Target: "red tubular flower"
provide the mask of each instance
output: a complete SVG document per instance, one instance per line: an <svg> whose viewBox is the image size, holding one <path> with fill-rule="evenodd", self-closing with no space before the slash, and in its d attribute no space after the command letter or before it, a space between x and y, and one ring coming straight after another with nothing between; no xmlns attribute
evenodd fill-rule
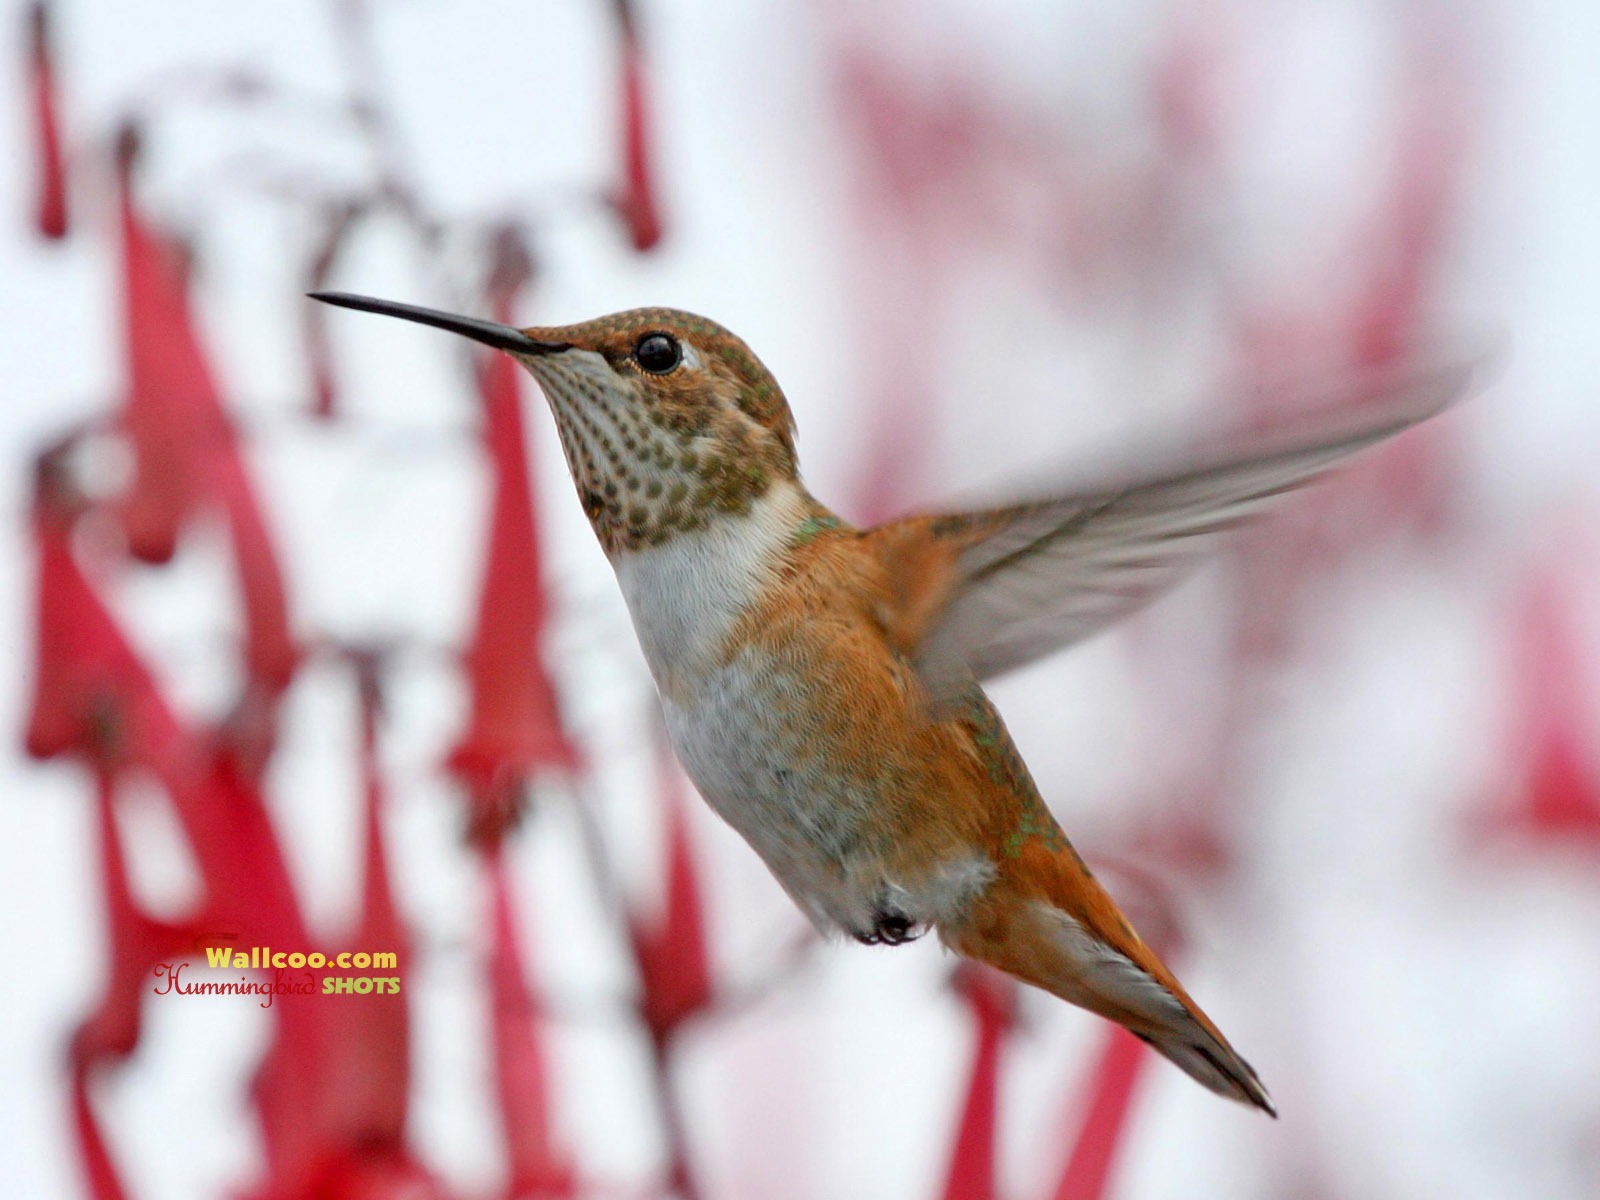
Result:
<svg viewBox="0 0 1600 1200"><path fill-rule="evenodd" d="M134 204L132 174L139 146L137 133L130 128L122 133L117 151L124 261L124 312L129 390L122 421L134 455L135 478L123 514L132 553L145 562L160 563L172 558L182 523L197 502L201 490L204 459L225 434L210 417L220 411L211 374L194 333L188 305L186 273L176 252L148 226Z"/></svg>
<svg viewBox="0 0 1600 1200"><path fill-rule="evenodd" d="M508 1196L574 1196L577 1182L572 1165L553 1137L545 1055L541 1043L538 1011L532 996L521 951L511 884L499 845L483 849L483 862L490 892L491 936L488 971L496 1096L500 1110L509 1177Z"/></svg>
<svg viewBox="0 0 1600 1200"><path fill-rule="evenodd" d="M322 1164L303 1192L270 1194L273 1200L394 1200L397 1196L410 1200L449 1200L453 1194L416 1158L405 1150L354 1148Z"/></svg>
<svg viewBox="0 0 1600 1200"><path fill-rule="evenodd" d="M124 1200L127 1195L100 1130L89 1092L90 1067L79 1062L71 1068L71 1087L74 1130L77 1137L87 1191L92 1200Z"/></svg>
<svg viewBox="0 0 1600 1200"><path fill-rule="evenodd" d="M309 1193L318 1177L333 1166L340 1146L329 1128L330 1106L327 1099L337 1061L334 1043L338 1031L329 1009L334 1002L357 1003L352 996L292 995L274 999L276 1022L273 1039L252 1082L251 1095L259 1119L266 1169L266 1184L258 1193L262 1200L295 1197ZM315 978L311 972L294 972L296 976Z"/></svg>
<svg viewBox="0 0 1600 1200"><path fill-rule="evenodd" d="M90 1063L131 1052L139 1039L140 1005L147 989L157 986L155 967L193 954L199 931L236 930L246 943L305 945L306 938L285 865L252 778L239 775L221 748L213 753L209 769L106 608L95 595L70 551L72 503L50 456L42 464L36 524L40 553L38 668L27 737L29 752L41 758L74 752L94 764L99 785L102 856L111 960L104 998L75 1034L71 1058L80 1079ZM204 920L179 927L152 920L133 901L112 810L111 789L116 772L132 764L153 772L166 787L198 864L206 899ZM77 1115L88 1168L102 1195L115 1195L115 1178L83 1094Z"/></svg>
<svg viewBox="0 0 1600 1200"><path fill-rule="evenodd" d="M267 1152L268 1182L262 1196L345 1198L400 1194L384 1188L402 1181L423 1199L443 1194L429 1172L417 1162L404 1141L409 1092L409 938L394 901L381 832L384 791L375 747L379 700L374 661L360 661L362 689L361 748L365 834L362 903L356 926L343 941L352 951L395 952L398 966L288 973L309 978L316 989L311 995L288 995L273 1001L278 1023L274 1040L257 1076L253 1090ZM384 987L359 996L322 991L326 980L346 977L396 979L398 991Z"/></svg>
<svg viewBox="0 0 1600 1200"><path fill-rule="evenodd" d="M211 480L226 513L244 612L244 664L247 676L267 697L276 697L289 684L301 655L292 635L286 590L276 549L238 447L230 435L211 459Z"/></svg>
<svg viewBox="0 0 1600 1200"><path fill-rule="evenodd" d="M337 415L337 395L325 316L325 305L305 305L302 328L308 368L311 376L312 396L312 415L320 420L331 420Z"/></svg>
<svg viewBox="0 0 1600 1200"><path fill-rule="evenodd" d="M474 808L469 825L475 840L495 843L517 817L529 776L539 770L576 771L580 759L562 724L555 690L540 653L547 613L521 408L520 369L508 355L495 354L480 375L486 440L495 478L488 552L475 632L465 659L471 691L471 719L446 764L468 788ZM502 237L489 299L495 319L510 324L517 294L532 273L521 246L509 237Z"/></svg>
<svg viewBox="0 0 1600 1200"><path fill-rule="evenodd" d="M353 949L391 951L397 954L397 967L372 970L374 976L397 979L401 990L363 997L357 1005L340 1004L344 997L319 995L315 999L329 1010L341 1031L336 1043L337 1063L328 1082L337 1119L335 1128L359 1147L403 1145L409 1090L408 986L411 979L409 935L395 903L382 836L382 812L387 803L376 744L381 703L376 662L368 658L361 663L361 762L365 835L362 907L357 925L349 940Z"/></svg>
<svg viewBox="0 0 1600 1200"><path fill-rule="evenodd" d="M166 788L196 858L214 921L250 920L258 931L287 945L305 940L288 873L252 774L239 769L228 746L219 744L207 754L182 726L114 618L95 593L70 550L73 504L50 457L43 463L34 519L39 550L37 661L26 738L28 753L41 759L76 753L106 774L137 764L155 775Z"/></svg>
<svg viewBox="0 0 1600 1200"><path fill-rule="evenodd" d="M129 886L124 853L113 811L114 778L111 770L100 768L95 771L101 866L110 967L99 1004L75 1029L69 1051L74 1123L89 1194L97 1200L120 1200L125 1195L114 1163L102 1137L89 1094L90 1073L103 1061L123 1059L135 1049L141 1032L141 1005L152 986L158 964L177 962L191 951L198 931L193 925L177 926L155 920L137 906Z"/></svg>
<svg viewBox="0 0 1600 1200"><path fill-rule="evenodd" d="M167 790L194 854L205 887L208 916L231 927L245 921L266 940L288 945L304 941L304 932L287 869L256 784L256 770L242 764L230 739L220 739L208 749L184 729L110 611L99 599L72 553L71 535L78 502L70 493L55 454L41 460L34 518L39 554L37 605L37 663L25 741L28 752L39 759L75 753L106 773L137 764L155 775Z"/></svg>
<svg viewBox="0 0 1600 1200"><path fill-rule="evenodd" d="M68 753L80 755L106 775L135 764L155 774L167 791L195 857L205 891L208 920L229 929L248 931L266 944L303 945L306 936L287 869L252 774L239 770L228 747L220 744L207 755L181 725L111 615L89 585L68 546L69 528L41 503L38 663L26 741L29 753L42 759ZM154 959L140 960L133 969L146 975ZM108 858L108 885L117 893Z"/></svg>
<svg viewBox="0 0 1600 1200"><path fill-rule="evenodd" d="M1361 363L1384 363L1410 347L1417 339L1437 272L1443 264L1450 219L1461 196L1461 177L1470 149L1473 107L1461 64L1470 58L1457 32L1417 19L1409 31L1412 70L1402 82L1398 111L1388 126L1396 131L1381 208L1361 236L1369 271L1352 313L1356 355Z"/></svg>
<svg viewBox="0 0 1600 1200"><path fill-rule="evenodd" d="M1462 175L1471 149L1472 105L1460 63L1471 60L1460 43L1460 31L1424 25L1419 17L1411 31L1411 53L1417 65L1404 85L1398 111L1390 126L1397 131L1382 205L1370 228L1360 234L1369 267L1349 318L1355 356L1360 365L1382 365L1401 356L1424 336L1430 297L1436 293L1440 270L1446 265L1450 222L1462 199ZM1438 532L1449 518L1455 491L1447 423L1431 423L1375 455L1369 468L1386 513L1403 512L1424 532Z"/></svg>
<svg viewBox="0 0 1600 1200"><path fill-rule="evenodd" d="M161 983L154 973L159 963L176 963L192 952L199 928L193 923L175 925L155 920L139 907L129 885L125 854L114 816L114 782L112 772L98 768L96 775L101 876L103 885L110 967L103 994L97 1008L74 1030L69 1057L76 1070L83 1070L106 1059L121 1059L132 1053L140 1038L142 999Z"/></svg>
<svg viewBox="0 0 1600 1200"><path fill-rule="evenodd" d="M134 454L136 476L123 510L131 552L144 561L158 563L170 560L183 524L201 503L219 501L227 514L245 611L247 672L269 696L286 686L299 656L291 637L284 585L274 547L190 313L187 278L170 246L140 217L132 197L132 166L137 154L137 136L127 131L119 150L129 392L122 420Z"/></svg>
<svg viewBox="0 0 1600 1200"><path fill-rule="evenodd" d="M977 1035L970 1077L943 1193L945 1200L994 1200L997 1194L996 1155L998 1079L1001 1047L1015 1020L1015 987L1007 977L974 963L962 962L952 974L952 986L971 1008Z"/></svg>
<svg viewBox="0 0 1600 1200"><path fill-rule="evenodd" d="M284 855L274 830L256 773L240 762L232 744L219 738L203 752L203 774L191 784L168 773L166 780L207 892L207 914L215 930L235 932L245 945L305 946L309 935Z"/></svg>
<svg viewBox="0 0 1600 1200"><path fill-rule="evenodd" d="M313 401L312 416L326 420L336 416L337 396L326 322L327 306L319 304L300 304L299 309L301 316L303 341L311 376ZM347 204L331 212L325 232L312 258L303 290L307 292L326 290L339 253L362 210L359 204Z"/></svg>
<svg viewBox="0 0 1600 1200"><path fill-rule="evenodd" d="M39 176L34 225L43 236L54 239L62 238L68 230L64 162L60 141L53 57L51 50L50 21L47 3L39 0L28 11L29 80Z"/></svg>
<svg viewBox="0 0 1600 1200"><path fill-rule="evenodd" d="M1513 630L1516 719L1515 756L1524 766L1516 795L1502 822L1511 829L1533 837L1600 844L1600 765L1591 753L1594 706L1581 667L1586 660L1564 598L1565 574L1549 569L1528 583Z"/></svg>
<svg viewBox="0 0 1600 1200"><path fill-rule="evenodd" d="M1052 1195L1054 1200L1101 1200L1106 1194L1118 1150L1124 1141L1135 1089L1149 1056L1147 1047L1120 1026L1106 1025L1101 1055L1088 1082L1088 1097L1081 1126L1062 1175Z"/></svg>
<svg viewBox="0 0 1600 1200"><path fill-rule="evenodd" d="M125 1195L115 1165L102 1136L89 1094L90 1076L105 1060L120 1060L133 1052L141 1034L142 1005L147 995L161 986L163 965L171 968L193 952L200 933L198 924L173 925L153 919L136 904L129 885L124 852L113 812L114 774L108 769L96 769L98 830L110 962L103 993L97 1006L75 1029L69 1051L75 1128L88 1189L95 1200L120 1200Z"/></svg>
<svg viewBox="0 0 1600 1200"><path fill-rule="evenodd" d="M714 994L698 878L689 834L687 804L681 777L663 744L658 755L658 775L662 798L666 856L664 902L660 916L653 923L630 917L629 934L641 980L640 1015L658 1047L664 1046L681 1023L708 1005Z"/></svg>
<svg viewBox="0 0 1600 1200"><path fill-rule="evenodd" d="M49 456L40 466L40 486L34 516L39 559L36 611L37 626L34 688L25 737L27 753L40 760L74 752L105 768L132 761L162 773L182 754L182 731L145 665L136 656L118 624L93 591L70 549L74 501L66 497Z"/></svg>
<svg viewBox="0 0 1600 1200"><path fill-rule="evenodd" d="M618 0L616 5L621 35L621 64L623 139L623 187L613 203L628 228L632 245L640 252L648 251L660 241L662 235L649 152L649 130L643 64L632 0Z"/></svg>

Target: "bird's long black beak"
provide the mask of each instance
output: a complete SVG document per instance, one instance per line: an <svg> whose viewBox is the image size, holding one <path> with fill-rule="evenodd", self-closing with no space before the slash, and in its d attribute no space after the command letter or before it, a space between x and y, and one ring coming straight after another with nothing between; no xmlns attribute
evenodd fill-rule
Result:
<svg viewBox="0 0 1600 1200"><path fill-rule="evenodd" d="M540 355L560 352L572 348L570 343L537 341L512 326L396 302L339 292L308 292L310 298L338 306L396 317L450 331L495 348L522 354Z"/></svg>

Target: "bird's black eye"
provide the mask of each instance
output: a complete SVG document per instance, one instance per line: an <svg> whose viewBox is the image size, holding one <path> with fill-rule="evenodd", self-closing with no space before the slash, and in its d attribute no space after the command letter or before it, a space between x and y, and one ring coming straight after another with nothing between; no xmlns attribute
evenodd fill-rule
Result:
<svg viewBox="0 0 1600 1200"><path fill-rule="evenodd" d="M639 340L634 351L634 358L642 369L655 374L664 374L673 370L682 361L682 352L678 341L669 335L661 333L650 333Z"/></svg>

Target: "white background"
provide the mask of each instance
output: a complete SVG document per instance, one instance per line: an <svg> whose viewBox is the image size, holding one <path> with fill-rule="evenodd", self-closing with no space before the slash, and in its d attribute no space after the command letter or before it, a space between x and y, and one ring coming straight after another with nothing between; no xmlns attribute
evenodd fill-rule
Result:
<svg viewBox="0 0 1600 1200"><path fill-rule="evenodd" d="M1179 973L1276 1092L1279 1124L1212 1098L1162 1063L1150 1068L1116 1186L1118 1196L1588 1197L1600 1190L1600 894L1593 858L1471 847L1469 813L1507 788L1504 617L1517 578L1562 536L1595 598L1599 227L1600 9L1571 3L1445 8L1434 20L1470 29L1481 57L1474 160L1451 236L1446 311L1508 334L1511 350L1496 384L1458 413L1463 521L1448 548L1420 562L1381 539L1305 611L1300 651L1251 747L1248 858L1225 890L1175 886L1191 941ZM1117 130L1168 9L1154 5L891 3L846 19L798 4L663 0L643 6L667 242L641 260L584 194L609 182L616 157L612 33L607 5L394 2L376 14L380 74L408 173L432 209L454 221L542 211L542 276L526 321L551 324L657 302L704 312L739 331L780 379L796 411L808 484L847 513L869 458L872 272L892 270L892 249L872 246L833 76L839 39L855 39L919 70L952 63L1026 110ZM310 228L279 205L228 183L238 156L266 155L326 182L369 178L362 144L316 112L266 115L199 103L162 109L141 194L160 219L198 235L197 304L284 557L302 631L405 638L384 747L394 800L389 829L402 905L419 932L413 1139L427 1162L471 1194L497 1182L475 964L481 896L456 836L456 801L436 770L464 700L442 650L460 642L474 605L484 496L464 360L445 336L353 314L332 318L347 421L324 430L307 423L296 308ZM57 246L33 240L18 5L0 18L0 458L7 466L0 544L0 634L8 661L0 729L20 730L29 683L32 565L25 518L28 456L66 423L114 405L121 368L113 211L103 151L119 116L179 67L249 63L299 93L339 100L346 75L326 8L308 3L79 2L57 5L65 121L76 164L72 238ZM966 1067L969 1028L932 939L896 953L834 946L749 1014L690 1035L682 1057L698 1161L711 1196L922 1198L937 1194ZM943 279L915 377L929 382L930 453L907 498L931 500L1153 435L1210 381L1206 330L1160 347L1129 344L1120 314L1051 307L1030 264L976 250ZM67 1119L65 1037L94 1000L103 950L88 783L73 767L22 762L0 760L0 1189L13 1196L73 1195L79 1185ZM1213 5L1249 50L1230 114L1246 137L1221 211L1249 273L1328 269L1336 228L1367 187L1363 153L1392 5ZM555 1006L584 1014L551 1028L561 1130L588 1176L616 1186L647 1184L659 1163L639 1040L619 1013L632 984L618 945L591 902L564 795L553 786L516 851L535 973ZM113 1149L138 1197L210 1196L251 1180L260 1156L241 1087L268 1027L248 1001L152 999L140 1051L100 1095ZM1204 679L1152 698L1118 633L1008 681L994 692L1051 805L1093 859L1208 714ZM548 418L533 404L531 425L557 625L551 644L575 729L599 768L595 799L642 899L654 894L648 685L609 572L573 501ZM335 930L355 903L354 692L339 670L313 666L291 692L270 802L313 922ZM222 542L197 531L169 569L127 568L107 590L187 714L214 714L230 695L233 604ZM1100 1033L1092 1019L1036 995L1005 1067L1002 1160L1011 1195L1043 1195L1073 1130L1072 1095ZM736 838L699 812L718 971L733 984L763 978L800 921ZM341 265L335 287L450 307L463 303L467 259L452 259L455 294L419 261L402 230L375 224ZM155 803L130 811L143 892L159 911L182 911L188 869ZM1204 576L1140 620L1145 638L1188 638L1217 601Z"/></svg>

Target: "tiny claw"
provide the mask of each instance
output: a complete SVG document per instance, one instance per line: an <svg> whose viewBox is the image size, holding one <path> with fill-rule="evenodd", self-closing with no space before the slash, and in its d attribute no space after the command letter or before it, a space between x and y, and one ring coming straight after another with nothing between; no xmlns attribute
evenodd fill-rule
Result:
<svg viewBox="0 0 1600 1200"><path fill-rule="evenodd" d="M874 912L874 925L870 933L851 932L854 939L864 945L879 945L898 946L914 941L924 932L904 913L896 909L887 909Z"/></svg>

